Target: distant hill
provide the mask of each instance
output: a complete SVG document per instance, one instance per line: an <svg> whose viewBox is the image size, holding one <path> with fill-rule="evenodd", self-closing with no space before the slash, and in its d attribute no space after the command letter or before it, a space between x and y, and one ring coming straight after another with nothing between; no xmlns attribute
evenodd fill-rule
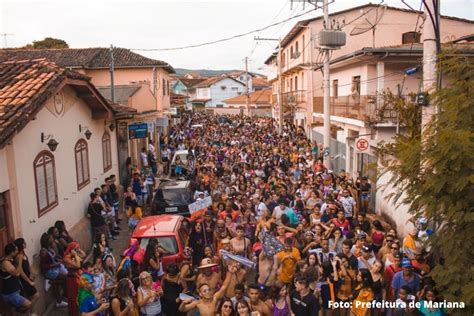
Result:
<svg viewBox="0 0 474 316"><path fill-rule="evenodd" d="M179 77L188 73L197 73L201 75L206 77L219 76L221 75L239 71L243 71L241 70L217 70L197 69L193 69L175 68L176 73Z"/></svg>
<svg viewBox="0 0 474 316"><path fill-rule="evenodd" d="M197 69L191 69L175 68L176 74L179 75L184 75L187 73L197 73L203 76L209 77L213 76L217 76L237 71L240 71L238 70L217 70Z"/></svg>

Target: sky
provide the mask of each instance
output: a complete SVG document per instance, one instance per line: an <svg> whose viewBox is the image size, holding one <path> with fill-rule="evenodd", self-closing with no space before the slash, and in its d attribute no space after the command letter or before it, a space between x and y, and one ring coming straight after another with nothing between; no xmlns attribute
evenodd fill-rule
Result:
<svg viewBox="0 0 474 316"><path fill-rule="evenodd" d="M276 41L255 41L254 36L269 38L284 37L297 21L322 15L322 10L311 10L311 6L306 3L304 11L301 0L273 0L87 0L0 0L0 34L11 34L6 37L8 47L18 47L46 37L60 38L66 41L71 48L100 47L113 46L134 49L157 49L178 47L202 43L232 36L261 28L303 13L307 11L313 11L280 25L233 40L203 47L168 51L148 51L136 50L136 52L151 58L166 61L176 68L207 69L244 69L244 57L249 57L249 71L266 73L264 62L274 50ZM441 14L474 20L474 0L441 0ZM335 0L329 7L329 13L368 3L364 0ZM403 8L408 8L401 0L385 0L386 4ZM405 0L411 6L419 10L421 0ZM2 35L0 45L4 47L4 39Z"/></svg>

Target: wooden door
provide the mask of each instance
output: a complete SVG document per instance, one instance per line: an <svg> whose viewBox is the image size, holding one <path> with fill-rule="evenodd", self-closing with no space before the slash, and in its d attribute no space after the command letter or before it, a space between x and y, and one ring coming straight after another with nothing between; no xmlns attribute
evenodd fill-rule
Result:
<svg viewBox="0 0 474 316"><path fill-rule="evenodd" d="M4 253L4 248L9 242L13 241L11 238L11 210L9 206L9 190L4 192L0 193L0 257L3 257Z"/></svg>

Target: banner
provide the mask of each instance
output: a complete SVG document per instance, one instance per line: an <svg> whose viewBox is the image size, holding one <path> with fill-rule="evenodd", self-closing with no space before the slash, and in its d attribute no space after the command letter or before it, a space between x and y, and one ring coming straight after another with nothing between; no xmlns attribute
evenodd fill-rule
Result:
<svg viewBox="0 0 474 316"><path fill-rule="evenodd" d="M203 209L208 207L212 205L212 198L209 196L201 200L197 201L193 203L188 206L190 214L192 215L195 212Z"/></svg>

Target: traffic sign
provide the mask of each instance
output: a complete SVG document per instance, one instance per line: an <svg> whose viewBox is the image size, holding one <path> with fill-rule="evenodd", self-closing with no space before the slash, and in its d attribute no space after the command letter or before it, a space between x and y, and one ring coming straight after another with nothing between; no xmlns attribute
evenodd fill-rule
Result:
<svg viewBox="0 0 474 316"><path fill-rule="evenodd" d="M368 152L370 147L369 140L365 138L357 138L355 142L355 146L357 151L360 152L364 152L364 153Z"/></svg>

